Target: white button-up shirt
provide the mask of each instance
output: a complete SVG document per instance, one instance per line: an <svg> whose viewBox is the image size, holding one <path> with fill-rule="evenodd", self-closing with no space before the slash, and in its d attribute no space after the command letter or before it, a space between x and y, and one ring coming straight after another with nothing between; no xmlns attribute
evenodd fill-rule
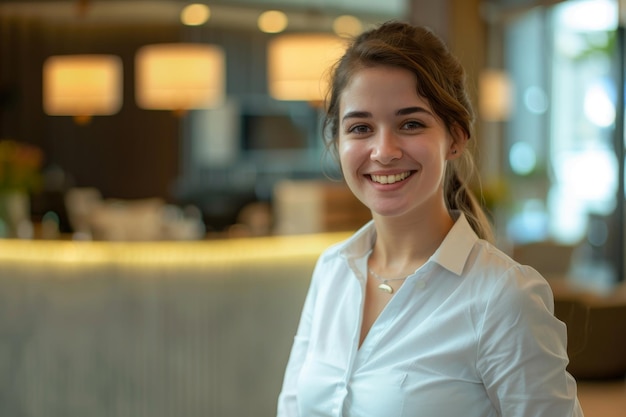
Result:
<svg viewBox="0 0 626 417"><path fill-rule="evenodd" d="M278 400L278 417L342 416L347 417L564 417L583 416L576 395L576 382L567 372L566 333L565 325L553 316L553 297L547 282L532 268L520 265L476 235L462 213L442 244L427 262L405 281L376 320L359 348L359 341L367 272L367 262L375 240L374 224L370 222L349 239L328 249L320 258L315 269L286 371L282 390Z"/></svg>

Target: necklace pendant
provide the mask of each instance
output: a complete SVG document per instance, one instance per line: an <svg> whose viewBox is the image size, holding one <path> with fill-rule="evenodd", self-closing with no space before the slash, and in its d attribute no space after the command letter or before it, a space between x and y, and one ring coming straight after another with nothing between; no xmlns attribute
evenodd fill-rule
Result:
<svg viewBox="0 0 626 417"><path fill-rule="evenodd" d="M386 283L381 283L378 287L380 290L389 294L392 294L394 291L392 287Z"/></svg>

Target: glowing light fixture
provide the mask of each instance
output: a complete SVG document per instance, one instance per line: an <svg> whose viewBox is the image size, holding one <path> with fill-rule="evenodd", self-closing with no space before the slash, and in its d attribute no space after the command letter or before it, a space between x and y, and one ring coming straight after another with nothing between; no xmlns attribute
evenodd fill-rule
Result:
<svg viewBox="0 0 626 417"><path fill-rule="evenodd" d="M260 30L266 33L279 33L285 30L288 24L288 19L285 13L277 10L270 10L262 13L259 17L257 23Z"/></svg>
<svg viewBox="0 0 626 417"><path fill-rule="evenodd" d="M44 112L49 115L66 116L74 116L75 121L80 124L88 123L93 115L113 115L120 110L122 103L122 63L119 57L111 55L65 55L63 56L51 56L44 62L43 71L43 104Z"/></svg>
<svg viewBox="0 0 626 417"><path fill-rule="evenodd" d="M334 35L322 33L314 33L310 34L292 34L279 36L270 41L268 45L268 87L271 96L279 100L297 100L315 102L322 100L328 88L327 71L342 55L346 46L342 39Z"/></svg>
<svg viewBox="0 0 626 417"><path fill-rule="evenodd" d="M513 100L513 86L509 76L505 71L496 69L487 69L481 73L479 81L479 111L483 120L496 122L507 120L512 112Z"/></svg>
<svg viewBox="0 0 626 417"><path fill-rule="evenodd" d="M338 36L347 37L351 37L359 35L362 32L363 28L361 21L357 18L353 16L349 15L342 15L333 20L333 30Z"/></svg>
<svg viewBox="0 0 626 417"><path fill-rule="evenodd" d="M217 106L223 101L225 92L225 59L223 50L219 46L204 44L167 43L148 45L140 48L136 56L136 98L138 106L146 109L184 111L196 108L211 108Z"/></svg>
<svg viewBox="0 0 626 417"><path fill-rule="evenodd" d="M208 21L210 17L210 9L206 4L193 3L195 4L190 4L184 7L180 15L180 19L182 23L188 26L198 26L202 25Z"/></svg>

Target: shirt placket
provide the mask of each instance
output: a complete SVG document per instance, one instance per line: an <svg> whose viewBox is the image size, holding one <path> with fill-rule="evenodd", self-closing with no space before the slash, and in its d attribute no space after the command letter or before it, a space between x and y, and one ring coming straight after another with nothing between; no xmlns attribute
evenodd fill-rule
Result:
<svg viewBox="0 0 626 417"><path fill-rule="evenodd" d="M415 297L417 291L421 292L425 288L428 278L429 263L413 276L409 277L402 287L396 293L388 303L383 310L372 326L360 350L358 350L354 365L356 371L370 360L372 355L390 326L397 322L399 314L405 304L412 301L406 299L410 297Z"/></svg>
<svg viewBox="0 0 626 417"><path fill-rule="evenodd" d="M343 413L343 407L348 395L348 385L352 377L355 370L355 361L358 355L359 351L358 347L359 343L365 289L368 254L361 258L351 259L348 260L351 272L355 274L355 278L359 286L360 296L360 302L358 305L358 310L355 316L359 319L355 321L355 326L353 327L352 344L348 354L348 359L346 369L341 381L337 384L336 393L336 400L332 409L332 416L341 417Z"/></svg>

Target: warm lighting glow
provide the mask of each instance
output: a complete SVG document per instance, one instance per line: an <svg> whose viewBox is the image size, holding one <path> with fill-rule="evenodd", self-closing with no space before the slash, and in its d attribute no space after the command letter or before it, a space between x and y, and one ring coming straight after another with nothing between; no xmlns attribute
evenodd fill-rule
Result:
<svg viewBox="0 0 626 417"><path fill-rule="evenodd" d="M54 115L75 116L77 121L86 122L94 115L111 115L116 113L120 110L122 103L122 63L119 57L111 55L68 55L64 56L51 56L45 62L43 68L43 105L45 114Z"/></svg>
<svg viewBox="0 0 626 417"><path fill-rule="evenodd" d="M196 108L210 108L218 105L224 100L225 80L225 60L223 50L217 46L204 44L186 44L159 44L144 46L138 52L136 58L136 99L139 106L146 109L168 110L183 111Z"/></svg>
<svg viewBox="0 0 626 417"><path fill-rule="evenodd" d="M65 264L67 268L91 265L128 265L161 267L166 266L188 267L192 265L208 267L232 267L232 265L258 267L259 263L275 264L279 261L301 262L307 259L316 259L326 247L349 238L350 232L335 232L333 233L307 234L300 235L179 242L164 241L154 242L104 242L100 241L40 240L0 239L0 262L5 264L15 262L25 262L45 268L49 264Z"/></svg>
<svg viewBox="0 0 626 417"><path fill-rule="evenodd" d="M210 17L210 10L208 6L204 4L195 3L185 6L181 12L180 18L182 23L189 26L198 26L202 25L208 21Z"/></svg>
<svg viewBox="0 0 626 417"><path fill-rule="evenodd" d="M299 34L283 35L275 38L268 44L268 84L270 95L278 100L298 100L315 102L322 100L328 89L327 71L337 61L344 51L346 46L342 39L334 35L317 33L319 34Z"/></svg>
<svg viewBox="0 0 626 417"><path fill-rule="evenodd" d="M480 76L479 85L479 112L483 120L496 122L507 120L512 112L513 98L513 87L509 76L505 71L493 69L489 69L484 71Z"/></svg>
<svg viewBox="0 0 626 417"><path fill-rule="evenodd" d="M258 26L260 30L266 33L279 33L285 30L288 23L288 19L285 13L275 10L271 10L263 13L259 16L258 21Z"/></svg>
<svg viewBox="0 0 626 417"><path fill-rule="evenodd" d="M333 22L333 31L338 35L344 37L353 37L359 35L363 29L361 21L357 18L353 16L349 15L344 15L336 18Z"/></svg>

